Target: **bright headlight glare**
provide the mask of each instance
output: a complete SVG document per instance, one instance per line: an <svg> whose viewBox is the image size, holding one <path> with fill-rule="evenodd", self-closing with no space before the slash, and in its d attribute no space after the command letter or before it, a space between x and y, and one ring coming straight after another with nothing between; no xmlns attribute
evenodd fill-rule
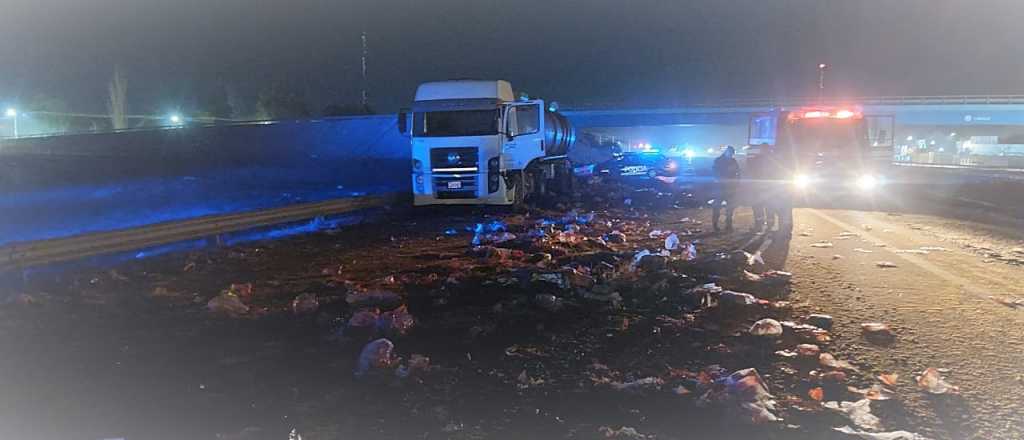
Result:
<svg viewBox="0 0 1024 440"><path fill-rule="evenodd" d="M864 190L869 190L875 188L878 184L878 179L871 175L863 175L857 179L856 183L858 187Z"/></svg>
<svg viewBox="0 0 1024 440"><path fill-rule="evenodd" d="M799 188L806 188L811 182L810 176L802 174L799 174L794 176L792 181L793 185Z"/></svg>

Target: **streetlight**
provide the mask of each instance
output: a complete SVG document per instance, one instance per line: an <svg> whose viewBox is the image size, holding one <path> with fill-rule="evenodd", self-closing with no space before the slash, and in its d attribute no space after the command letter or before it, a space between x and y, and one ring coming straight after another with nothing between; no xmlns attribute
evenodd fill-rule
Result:
<svg viewBox="0 0 1024 440"><path fill-rule="evenodd" d="M819 101L823 98L825 83L825 72L829 67L826 63L821 63L818 65L819 75L819 81L818 85L819 93Z"/></svg>
<svg viewBox="0 0 1024 440"><path fill-rule="evenodd" d="M13 119L13 132L14 138L19 138L18 127L18 111L14 108L6 108L5 116Z"/></svg>
<svg viewBox="0 0 1024 440"><path fill-rule="evenodd" d="M168 118L172 125L178 125L182 124L183 120L181 116L178 114L172 114Z"/></svg>

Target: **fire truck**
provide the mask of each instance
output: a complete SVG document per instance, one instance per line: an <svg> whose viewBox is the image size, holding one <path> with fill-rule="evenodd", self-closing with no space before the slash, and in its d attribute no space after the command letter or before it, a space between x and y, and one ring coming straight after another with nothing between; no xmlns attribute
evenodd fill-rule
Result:
<svg viewBox="0 0 1024 440"><path fill-rule="evenodd" d="M747 154L748 166L755 162L765 178L786 182L795 193L808 196L817 195L835 195L847 193L870 195L886 184L886 174L893 155L892 137L895 119L891 116L867 116L857 107L832 107L818 106L789 109L779 109L771 112L754 114L751 118Z"/></svg>

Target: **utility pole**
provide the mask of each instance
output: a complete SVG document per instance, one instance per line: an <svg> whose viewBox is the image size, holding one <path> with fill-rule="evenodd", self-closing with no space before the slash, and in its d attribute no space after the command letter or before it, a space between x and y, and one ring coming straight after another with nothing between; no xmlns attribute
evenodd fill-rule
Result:
<svg viewBox="0 0 1024 440"><path fill-rule="evenodd" d="M365 31L361 35L362 50L361 65L361 78L362 82L361 103L364 111L368 108L368 97L367 62L368 54L367 35Z"/></svg>
<svg viewBox="0 0 1024 440"><path fill-rule="evenodd" d="M830 67L824 63L820 63L818 66L819 73L818 88L818 98L819 102L823 100L824 95L825 81L825 71Z"/></svg>

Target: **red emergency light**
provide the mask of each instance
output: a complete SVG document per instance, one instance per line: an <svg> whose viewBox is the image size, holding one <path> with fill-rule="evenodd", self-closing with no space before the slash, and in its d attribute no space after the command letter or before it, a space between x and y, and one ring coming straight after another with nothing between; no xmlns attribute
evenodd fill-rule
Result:
<svg viewBox="0 0 1024 440"><path fill-rule="evenodd" d="M804 109L791 112L788 117L790 120L809 119L847 119L860 118L863 116L861 112L856 110L842 108L840 109L831 110L823 109Z"/></svg>

